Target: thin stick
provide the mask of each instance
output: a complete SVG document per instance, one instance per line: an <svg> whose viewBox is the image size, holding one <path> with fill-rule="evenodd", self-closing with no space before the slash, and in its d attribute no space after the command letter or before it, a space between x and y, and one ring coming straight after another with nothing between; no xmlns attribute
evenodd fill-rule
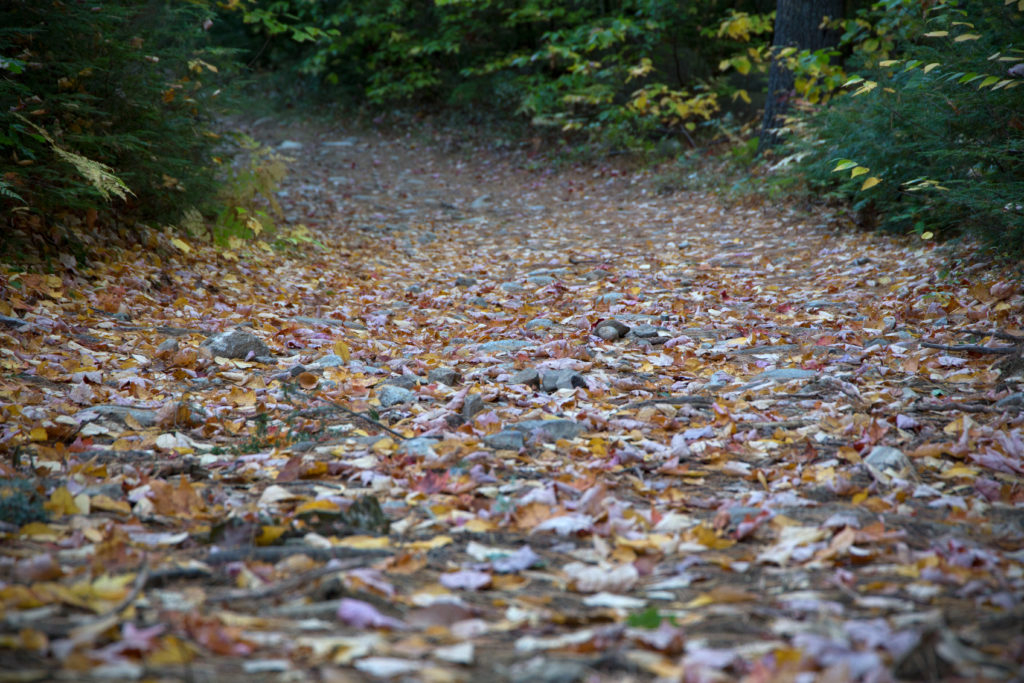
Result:
<svg viewBox="0 0 1024 683"><path fill-rule="evenodd" d="M971 334L983 336L989 336L1007 341L1015 342L1019 344L1024 343L1024 337L997 330L993 331L989 331L973 329L965 329L953 331L964 334Z"/></svg>
<svg viewBox="0 0 1024 683"><path fill-rule="evenodd" d="M1011 354L1019 351L1019 347L1013 346L989 347L978 345L949 345L926 342L919 343L923 347L949 351L954 351L973 352L987 354Z"/></svg>
<svg viewBox="0 0 1024 683"><path fill-rule="evenodd" d="M337 562L334 566L318 568L280 581L273 584L255 589L248 589L232 590L208 597L206 601L221 602L233 602L251 600L261 600L274 597L311 583L326 576L361 566L366 562L361 558L354 558L344 562Z"/></svg>
<svg viewBox="0 0 1024 683"><path fill-rule="evenodd" d="M288 393L295 393L300 395L309 400L318 399L326 402L345 413L351 416L359 418L401 440L408 438L377 421L363 414L353 410L323 395L322 391L316 390L312 396L292 383L286 383L285 386L288 387Z"/></svg>

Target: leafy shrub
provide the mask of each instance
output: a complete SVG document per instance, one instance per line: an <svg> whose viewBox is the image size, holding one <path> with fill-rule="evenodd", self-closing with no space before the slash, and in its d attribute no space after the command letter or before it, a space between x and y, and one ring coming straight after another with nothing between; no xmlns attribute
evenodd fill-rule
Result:
<svg viewBox="0 0 1024 683"><path fill-rule="evenodd" d="M792 141L789 148L795 171L806 179L811 192L850 201L862 215L876 217L882 228L952 236L965 230L976 232L1008 251L1024 249L1024 128L1020 105L1024 71L1017 77L1007 71L1024 60L1018 41L1024 30L1020 4L943 2L922 14L919 3L889 0L877 3L851 23L846 37L856 47L849 65L860 73L850 79L851 92L806 119L803 135Z"/></svg>
<svg viewBox="0 0 1024 683"><path fill-rule="evenodd" d="M0 521L19 526L36 521L46 521L50 518L44 506L45 499L32 480L17 478L12 478L0 481Z"/></svg>
<svg viewBox="0 0 1024 683"><path fill-rule="evenodd" d="M749 101L743 85L758 75L747 55L764 52L755 39L769 31L772 0L678 2L674 0L625 0L597 3L567 3L554 0L506 0L411 2L404 0L338 1L325 3L285 0L269 3L247 0L243 19L259 36L257 51L267 66L315 76L378 105L400 102L418 104L481 105L526 117L537 125L627 147L643 139L668 135L687 136L736 97ZM740 75L722 73L729 66Z"/></svg>
<svg viewBox="0 0 1024 683"><path fill-rule="evenodd" d="M120 212L134 218L160 217L165 220L211 198L216 187L210 153L216 138L206 128L216 93L214 84L224 52L205 47L205 29L212 13L200 3L118 0L100 4L65 1L11 0L0 7L0 99L12 105L0 111L0 203L23 224L50 226L67 210L83 216L89 210L103 209L111 199Z"/></svg>

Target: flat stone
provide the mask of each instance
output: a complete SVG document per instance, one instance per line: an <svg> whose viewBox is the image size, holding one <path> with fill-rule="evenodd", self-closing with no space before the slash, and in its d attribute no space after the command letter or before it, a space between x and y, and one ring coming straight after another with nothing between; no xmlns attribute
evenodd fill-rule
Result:
<svg viewBox="0 0 1024 683"><path fill-rule="evenodd" d="M524 446L524 436L522 432L508 429L491 435L485 436L482 442L488 447L497 450L521 450Z"/></svg>
<svg viewBox="0 0 1024 683"><path fill-rule="evenodd" d="M472 393L466 395L460 414L465 421L469 421L477 414L484 410L484 402L480 394Z"/></svg>
<svg viewBox="0 0 1024 683"><path fill-rule="evenodd" d="M621 338L630 332L631 327L620 321L615 319L609 319L599 323L595 331L596 335L607 341L613 341Z"/></svg>
<svg viewBox="0 0 1024 683"><path fill-rule="evenodd" d="M729 351L732 355L747 355L770 354L780 354L797 350L801 347L795 344L782 344L780 345L767 345L736 349Z"/></svg>
<svg viewBox="0 0 1024 683"><path fill-rule="evenodd" d="M294 316L289 320L306 325L319 325L333 327L345 326L345 321L334 319L305 316Z"/></svg>
<svg viewBox="0 0 1024 683"><path fill-rule="evenodd" d="M300 142L288 140L284 140L278 145L278 149L287 151L288 150L295 150L302 149L304 145Z"/></svg>
<svg viewBox="0 0 1024 683"><path fill-rule="evenodd" d="M87 422L100 417L111 418L124 423L126 417L130 416L136 422L143 427L151 427L156 425L157 411L153 409L136 408L118 405L94 405L89 408L75 414L74 418L81 422Z"/></svg>
<svg viewBox="0 0 1024 683"><path fill-rule="evenodd" d="M536 276L527 277L527 281L535 285L540 286L544 286L552 284L556 282L556 278L552 277L548 275L540 275Z"/></svg>
<svg viewBox="0 0 1024 683"><path fill-rule="evenodd" d="M582 431L582 427L573 420L559 418L551 420L527 420L510 425L510 428L520 432L529 437L536 434L541 438L553 440L576 438Z"/></svg>
<svg viewBox="0 0 1024 683"><path fill-rule="evenodd" d="M410 402L416 400L416 394L412 391L405 388L392 385L385 385L379 391L377 396L383 408L388 408L398 404Z"/></svg>
<svg viewBox="0 0 1024 683"><path fill-rule="evenodd" d="M453 369L445 367L438 367L430 370L427 377L428 382L433 382L453 386L459 381L459 374Z"/></svg>
<svg viewBox="0 0 1024 683"><path fill-rule="evenodd" d="M272 357L272 353L269 347L255 335L239 328L217 334L205 340L200 346L208 349L213 355L226 358L234 358L245 359L253 357Z"/></svg>
<svg viewBox="0 0 1024 683"><path fill-rule="evenodd" d="M398 453L431 458L436 458L437 455L433 447L436 442L435 440L427 437L413 437L405 440L400 443L397 450Z"/></svg>
<svg viewBox="0 0 1024 683"><path fill-rule="evenodd" d="M524 326L526 330L545 329L549 329L556 326L555 322L546 318L536 318L527 322Z"/></svg>
<svg viewBox="0 0 1024 683"><path fill-rule="evenodd" d="M1018 392L1009 395L997 401L994 405L998 408L1003 408L1024 405L1024 392Z"/></svg>
<svg viewBox="0 0 1024 683"><path fill-rule="evenodd" d="M509 381L512 384L524 384L532 386L536 388L540 386L541 381L539 372L533 368L525 368L514 373Z"/></svg>
<svg viewBox="0 0 1024 683"><path fill-rule="evenodd" d="M402 374L404 375L397 375L389 378L383 382L387 385L391 385L411 390L417 386L419 382L417 377L412 375Z"/></svg>
<svg viewBox="0 0 1024 683"><path fill-rule="evenodd" d="M609 276L609 272L604 270L599 269L595 269L583 274L581 277L582 279L590 281L595 281L603 279Z"/></svg>
<svg viewBox="0 0 1024 683"><path fill-rule="evenodd" d="M634 326L627 335L638 339L651 340L663 337L666 339L671 338L672 333L664 328L645 323Z"/></svg>
<svg viewBox="0 0 1024 683"><path fill-rule="evenodd" d="M543 373L541 383L542 388L546 391L551 392L561 389L583 388L587 388L587 383L581 374L571 369L551 371Z"/></svg>
<svg viewBox="0 0 1024 683"><path fill-rule="evenodd" d="M463 276L458 276L455 281L455 285L459 287L469 287L474 285L478 282L474 278Z"/></svg>
<svg viewBox="0 0 1024 683"><path fill-rule="evenodd" d="M899 471L909 466L909 461L903 452L896 448L885 446L875 446L864 459L864 463L870 466L875 467L881 470L888 469Z"/></svg>
<svg viewBox="0 0 1024 683"><path fill-rule="evenodd" d="M480 344L475 347L477 351L488 352L508 352L517 351L523 348L534 345L535 342L524 340L516 340L510 339L508 340L497 340Z"/></svg>
<svg viewBox="0 0 1024 683"><path fill-rule="evenodd" d="M333 354L328 354L310 364L313 367L319 368L336 367L347 365L346 361L340 356Z"/></svg>
<svg viewBox="0 0 1024 683"><path fill-rule="evenodd" d="M604 303L613 304L619 301L625 297L625 295L619 292L611 292L597 296L595 300L596 303Z"/></svg>
<svg viewBox="0 0 1024 683"><path fill-rule="evenodd" d="M763 372L751 378L746 386L765 383L772 381L787 381L797 379L805 379L817 377L819 372L797 368L778 368L776 369Z"/></svg>
<svg viewBox="0 0 1024 683"><path fill-rule="evenodd" d="M500 288L504 291L511 293L520 293L525 291L523 286L517 283L513 282L505 282L500 284Z"/></svg>
<svg viewBox="0 0 1024 683"><path fill-rule="evenodd" d="M0 324L10 327L16 327L27 326L31 324L29 322L16 317L13 317L5 315L0 315Z"/></svg>

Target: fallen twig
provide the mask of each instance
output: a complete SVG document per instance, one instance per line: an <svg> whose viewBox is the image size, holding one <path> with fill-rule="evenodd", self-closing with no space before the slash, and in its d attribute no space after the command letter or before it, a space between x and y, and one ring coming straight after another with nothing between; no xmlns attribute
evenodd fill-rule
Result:
<svg viewBox="0 0 1024 683"><path fill-rule="evenodd" d="M368 560L390 556L389 552L382 550L367 550L342 547L329 547L325 548L300 545L249 547L213 551L203 560L208 564L216 565L239 561L252 560L274 562L296 555L305 555L316 561L326 561L332 559L341 559L358 558Z"/></svg>
<svg viewBox="0 0 1024 683"><path fill-rule="evenodd" d="M675 397L668 397L642 400L629 403L620 406L620 410L623 410L660 404L677 405L693 405L699 407L710 407L713 403L712 399L701 396L677 396Z"/></svg>
<svg viewBox="0 0 1024 683"><path fill-rule="evenodd" d="M323 395L321 391L316 391L313 396L291 383L287 383L288 393L293 393L301 395L308 400L317 399L324 401L341 411L351 416L359 418L401 440L406 440L405 436L374 419L359 412L351 409Z"/></svg>
<svg viewBox="0 0 1024 683"><path fill-rule="evenodd" d="M910 408L910 410L921 412L930 412L958 411L975 413L986 412L999 412L1000 409L987 404L952 402L946 403L919 403Z"/></svg>
<svg viewBox="0 0 1024 683"><path fill-rule="evenodd" d="M815 423L815 421L806 419L791 419L780 421L763 421L739 422L735 425L737 429L758 429L777 428L788 429L797 428L810 425Z"/></svg>
<svg viewBox="0 0 1024 683"><path fill-rule="evenodd" d="M990 331L971 329L955 330L955 331L964 334L970 334L982 336L987 336L1017 343L1018 344L1024 344L1024 337L1001 331Z"/></svg>
<svg viewBox="0 0 1024 683"><path fill-rule="evenodd" d="M221 602L231 602L251 600L261 600L277 596L303 586L308 585L321 578L363 565L365 561L361 558L354 558L341 562L336 562L331 566L321 567L277 582L273 584L255 589L245 589L231 590L208 597L206 601Z"/></svg>
<svg viewBox="0 0 1024 683"><path fill-rule="evenodd" d="M979 345L949 345L926 342L921 342L920 346L928 348L950 351L957 351L996 354L1011 354L1020 351L1020 347L1014 346L990 347Z"/></svg>

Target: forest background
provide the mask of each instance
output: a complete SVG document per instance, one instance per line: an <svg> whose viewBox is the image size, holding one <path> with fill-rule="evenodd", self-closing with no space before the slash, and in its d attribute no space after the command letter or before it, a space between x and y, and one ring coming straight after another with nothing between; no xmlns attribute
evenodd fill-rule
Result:
<svg viewBox="0 0 1024 683"><path fill-rule="evenodd" d="M88 250L90 244L119 232L133 238L166 226L226 241L273 230L273 188L284 168L270 151L218 124L226 113L254 105L309 108L314 103L379 123L408 116L487 121L501 142L550 150L545 161L631 154L642 161L671 160L665 189L713 185L723 194L823 203L842 208L851 228L883 228L940 240L972 234L1000 254L1019 254L1024 245L1024 125L1019 85L1024 81L1024 3L1020 0L913 0L796 2L789 0L592 0L578 3L547 0L315 1L307 0L77 3L13 0L0 9L0 195L5 215L7 256Z"/></svg>

